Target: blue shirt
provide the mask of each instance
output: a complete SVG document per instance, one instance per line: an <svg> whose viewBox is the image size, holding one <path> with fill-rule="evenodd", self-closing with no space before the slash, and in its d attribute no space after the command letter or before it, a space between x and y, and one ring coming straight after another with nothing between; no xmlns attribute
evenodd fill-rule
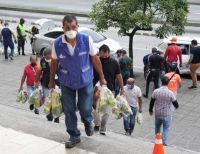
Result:
<svg viewBox="0 0 200 154"><path fill-rule="evenodd" d="M13 33L11 29L8 27L4 27L1 32L1 33L3 37L3 42L4 44L8 43L8 44L13 42L12 39L12 33Z"/></svg>

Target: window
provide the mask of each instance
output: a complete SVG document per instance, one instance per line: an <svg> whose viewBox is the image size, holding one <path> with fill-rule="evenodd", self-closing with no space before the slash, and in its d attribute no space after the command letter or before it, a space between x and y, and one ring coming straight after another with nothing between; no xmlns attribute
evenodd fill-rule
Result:
<svg viewBox="0 0 200 154"><path fill-rule="evenodd" d="M64 33L61 31L53 31L55 32L50 32L43 35L46 36L46 37L55 39L62 35Z"/></svg>
<svg viewBox="0 0 200 154"><path fill-rule="evenodd" d="M182 52L183 55L188 55L189 53L189 45L183 44L176 44L181 48Z"/></svg>
<svg viewBox="0 0 200 154"><path fill-rule="evenodd" d="M91 30L84 30L80 32L84 33L88 35L93 39L94 43L97 43L102 41L106 39L106 37L98 33Z"/></svg>

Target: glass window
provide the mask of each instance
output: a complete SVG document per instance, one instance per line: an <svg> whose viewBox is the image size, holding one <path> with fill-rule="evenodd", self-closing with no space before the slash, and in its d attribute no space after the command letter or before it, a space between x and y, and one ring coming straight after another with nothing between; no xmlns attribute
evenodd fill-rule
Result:
<svg viewBox="0 0 200 154"><path fill-rule="evenodd" d="M55 32L51 32L44 34L44 36L55 39L62 35L64 33L61 31L53 31Z"/></svg>
<svg viewBox="0 0 200 154"><path fill-rule="evenodd" d="M183 55L188 55L189 53L189 45L181 44L176 44L181 48L182 52Z"/></svg>
<svg viewBox="0 0 200 154"><path fill-rule="evenodd" d="M97 43L102 41L106 39L106 37L94 31L90 30L84 30L80 32L84 33L88 35L93 39L94 43Z"/></svg>

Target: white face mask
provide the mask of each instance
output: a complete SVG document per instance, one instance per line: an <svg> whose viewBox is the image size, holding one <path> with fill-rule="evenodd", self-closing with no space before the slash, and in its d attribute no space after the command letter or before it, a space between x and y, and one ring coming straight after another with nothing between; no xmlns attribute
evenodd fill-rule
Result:
<svg viewBox="0 0 200 154"><path fill-rule="evenodd" d="M46 62L50 63L51 61L51 59L45 59Z"/></svg>
<svg viewBox="0 0 200 154"><path fill-rule="evenodd" d="M77 34L77 31L73 30L69 30L71 31L68 31L64 34L68 37L67 38L71 39L75 39Z"/></svg>
<svg viewBox="0 0 200 154"><path fill-rule="evenodd" d="M129 89L133 89L134 87L134 85L131 85L127 84L127 88Z"/></svg>

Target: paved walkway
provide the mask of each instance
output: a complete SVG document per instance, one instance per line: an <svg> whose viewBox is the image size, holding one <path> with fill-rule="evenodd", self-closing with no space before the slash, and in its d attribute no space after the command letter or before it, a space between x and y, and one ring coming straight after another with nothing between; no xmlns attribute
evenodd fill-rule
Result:
<svg viewBox="0 0 200 154"><path fill-rule="evenodd" d="M39 137L33 135L27 134L20 132L15 131L11 129L2 127L0 125L0 151L4 154L97 154L92 152L91 152L77 148L69 149L66 150L64 144L59 143L51 140L49 140Z"/></svg>

